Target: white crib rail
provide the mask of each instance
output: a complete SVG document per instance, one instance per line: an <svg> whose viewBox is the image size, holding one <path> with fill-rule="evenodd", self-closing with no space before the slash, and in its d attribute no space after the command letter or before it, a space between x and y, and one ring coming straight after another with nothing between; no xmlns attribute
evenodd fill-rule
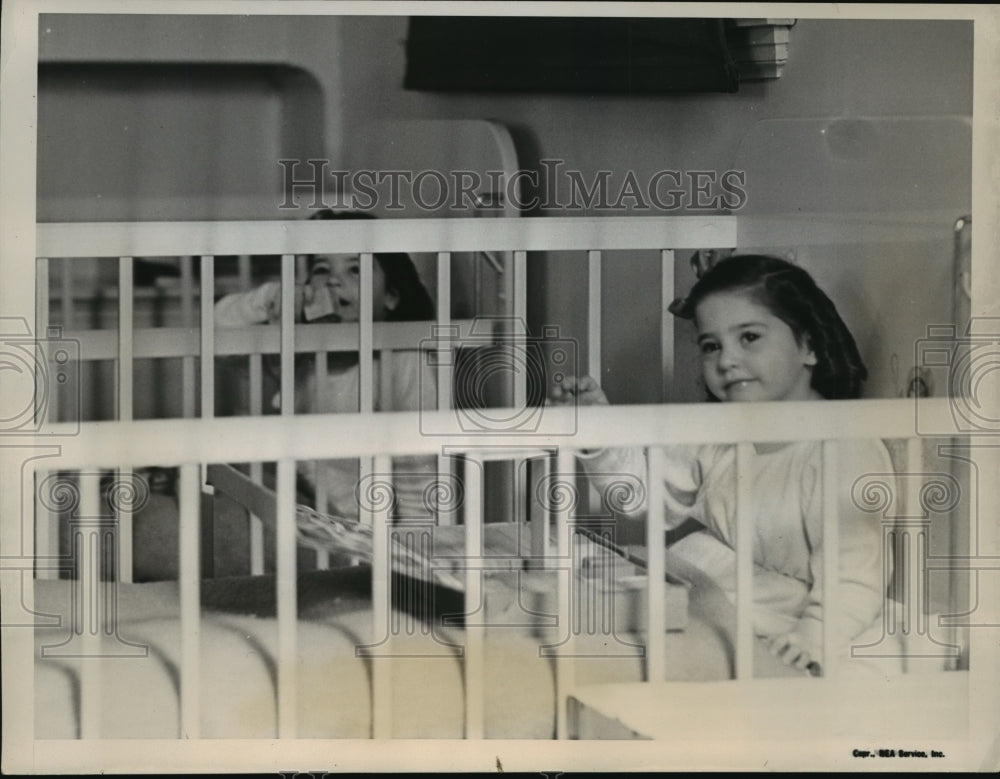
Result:
<svg viewBox="0 0 1000 779"><path fill-rule="evenodd" d="M101 346L105 334L88 334L88 358L114 347L123 363L140 355L202 357L202 418L45 425L45 432L60 436L62 470L183 465L181 491L190 514L199 464L274 460L279 463L279 506L278 620L282 637L278 660L279 736L295 735L295 662L294 462L333 458L377 458L384 470L392 456L455 453L473 458L488 456L491 449L549 454L556 450L563 465L581 448L696 443L735 443L743 450L753 442L800 441L915 437L914 400L826 401L819 416L814 403L755 404L753 415L738 404L543 409L537 429L503 432L469 430L453 411L363 413L371 408L372 350L403 343L412 345L413 326L373 324L370 295L363 295L362 322L334 339L343 348L360 349L369 396L358 414L290 414L293 351L335 350L329 330L291 325L290 312L280 328L249 328L245 334L212 333L212 257L218 255L283 254L283 311L291 312L291 261L294 255L336 250L362 253L369 259L361 287L371 290L370 253L396 251L449 253L484 249L513 252L523 276L528 251L571 250L589 252L589 371L600 373L600 253L609 249L655 249L663 252L664 300L668 293L668 251L685 248L727 248L735 245L735 219L726 217L444 220L230 223L42 225L37 234L41 257L123 257L169 256L202 256L202 324L200 340L180 330L145 342L139 330L132 344L123 345L124 335ZM215 354L282 353L282 417L213 418L209 385ZM663 677L662 588L649 586L648 680ZM188 737L197 734L197 681L187 674L197 667L195 639L188 637L181 674L182 701ZM748 675L752 637L749 616L751 594L746 586L739 591L737 666L741 678ZM180 573L185 625L197 624L198 566L189 560ZM947 399L917 400L928 428L958 434ZM650 514L650 583L662 581L663 515L658 509ZM482 736L481 680L467 677L467 735ZM557 659L557 724L559 735L566 735L565 703L572 690L572 676L564 658ZM391 732L384 674L375 677L376 736ZM745 585L751 568L750 525L742 522L737 547L740 581ZM481 672L482 636L471 631L465 674ZM481 539L483 515L475 497L466 520L469 541ZM829 499L836 477L826 457L824 529L834 528ZM826 547L827 599L834 599L837 545ZM197 546L188 523L183 546L190 555ZM475 587L467 589L466 613L476 610ZM430 421L440 435L424 436L422 423ZM562 543L557 551L559 565L571 559ZM373 582L385 601L386 579ZM447 312L439 312L438 325L451 325ZM439 301L448 299L445 283L439 289ZM664 383L669 385L670 369L664 365ZM438 279L446 275L446 262L441 262ZM248 353L246 341L260 339ZM664 361L673 348L664 346Z"/></svg>
<svg viewBox="0 0 1000 779"><path fill-rule="evenodd" d="M251 428L237 419L214 419L83 424L77 437L67 439L60 466L66 469L245 461L247 452L284 463L330 455L329 440L339 440L337 456L386 458L399 454L437 454L442 443L420 433L420 413L405 413L324 415L256 418ZM913 435L912 400L884 400L826 403L820 417L813 403L758 404L749 416L736 405L604 407L547 409L538 432L503 439L503 451L512 447L543 452L557 448L564 462L579 448L676 443L772 442L778 440L829 440L909 437ZM463 430L453 411L434 411L439 429L451 428L449 451L482 458L487 441ZM737 663L740 678L750 677L751 637L747 626L751 595L741 589L736 609L743 629L738 630ZM294 631L294 561L282 563L279 577L289 588L279 599L279 621L287 631ZM663 680L663 640L658 631L648 637L648 680ZM926 400L920 412L940 430L948 430L951 414L947 399ZM648 593L650 626L662 620L664 592L653 586ZM558 699L563 702L572 691L568 666L557 666ZM749 533L741 533L737 546L740 570L750 570ZM182 572L182 592L197 593L197 565L191 565ZM651 542L650 581L658 581L663 568L656 544ZM292 515L294 491L286 487L278 495L287 521ZM664 523L653 514L649 529L650 539L662 538ZM836 571L836 545L826 546L827 571ZM824 495L832 495L835 477L828 467L824 469ZM576 435L562 436L569 415L576 415ZM828 576L826 598L835 603L836 581ZM283 650L279 667L286 667L295 640ZM555 564L567 564L568 552L560 546ZM186 608L197 609L195 594L187 596ZM295 684L287 672L278 684ZM467 668L472 673L478 667L474 658ZM163 442L150 452L149 441ZM825 524L829 529L832 515L827 510ZM468 687L475 703L477 686ZM466 610L473 612L477 605L469 602ZM182 485L182 495L191 488Z"/></svg>
<svg viewBox="0 0 1000 779"><path fill-rule="evenodd" d="M728 216L678 217L607 217L596 219L569 217L470 219L319 220L235 222L46 223L37 227L36 254L40 257L172 257L190 255L270 255L323 253L335 246L338 252L426 252L523 251L732 248L736 243L736 218Z"/></svg>

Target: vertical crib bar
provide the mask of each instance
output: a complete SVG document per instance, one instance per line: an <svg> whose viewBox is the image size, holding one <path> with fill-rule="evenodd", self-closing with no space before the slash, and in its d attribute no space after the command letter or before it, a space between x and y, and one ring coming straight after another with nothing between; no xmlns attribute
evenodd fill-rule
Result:
<svg viewBox="0 0 1000 779"><path fill-rule="evenodd" d="M294 342L295 302L295 255L287 254L282 256L281 267L281 302L280 325L280 410L282 415L294 414L295 405L294 388L294 365L295 361Z"/></svg>
<svg viewBox="0 0 1000 779"><path fill-rule="evenodd" d="M75 292L72 279L72 267L70 258L63 258L60 262L60 279L62 324L66 331L70 331L76 328L76 312L74 296ZM61 419L64 397L64 385L57 384L51 399L48 411L50 420L57 421ZM68 413L74 414L80 413L80 409L76 408ZM82 380L82 366L78 366L79 375Z"/></svg>
<svg viewBox="0 0 1000 779"><path fill-rule="evenodd" d="M558 566L556 572L556 588L557 622L561 633L565 631L566 643L562 645L563 652L555 656L556 718L556 737L561 740L568 738L567 703L573 681L572 655L573 647L573 629L571 613L573 581L576 571L563 569L563 565L571 559L571 548L572 496L575 492L575 465L573 452L560 447L556 459L556 472L562 481L556 487L559 496L565 499L561 504L557 499L555 509Z"/></svg>
<svg viewBox="0 0 1000 779"><path fill-rule="evenodd" d="M190 329L193 325L193 305L194 293L192 260L191 256L180 257L181 301L181 319L184 327ZM194 370L195 364L193 356L183 356L182 361L182 414L186 419L195 416L195 389Z"/></svg>
<svg viewBox="0 0 1000 779"><path fill-rule="evenodd" d="M751 480L751 462L753 454L753 444L744 442L737 445L736 450L737 511L736 532L736 551L737 555L736 576L737 621L736 630L736 679L749 680L753 674L753 623L752 619L753 599L752 584L753 562L753 514Z"/></svg>
<svg viewBox="0 0 1000 779"><path fill-rule="evenodd" d="M260 517L251 514L249 519L250 543L250 571L252 575L260 575L264 573L264 537L263 522ZM258 352L249 356L249 412L251 416L260 416L262 412L262 356ZM250 464L250 478L257 483L263 483L263 468L261 462L255 461Z"/></svg>
<svg viewBox="0 0 1000 779"><path fill-rule="evenodd" d="M546 485L552 471L552 458L548 455L530 461L531 475L529 490L530 549L529 568L538 569L546 567L550 563L549 536L549 519L544 501L539 499L539 489Z"/></svg>
<svg viewBox="0 0 1000 779"><path fill-rule="evenodd" d="M661 314L661 398L662 402L669 402L673 397L674 365L675 358L674 351L674 317L669 312L668 307L674 299L675 293L674 273L675 261L674 251L669 249L661 250L661 287L662 291Z"/></svg>
<svg viewBox="0 0 1000 779"><path fill-rule="evenodd" d="M43 484L51 472L35 471L35 498L34 502L35 518L35 577L39 579L57 579L59 574L55 564L60 555L59 546L59 513L47 507L39 497L37 485Z"/></svg>
<svg viewBox="0 0 1000 779"><path fill-rule="evenodd" d="M360 413L369 413L373 411L373 270L374 257L372 253L361 253L360 276L359 363Z"/></svg>
<svg viewBox="0 0 1000 779"><path fill-rule="evenodd" d="M74 550L78 567L77 575L79 579L77 611L82 621L82 647L80 689L80 739L98 739L101 734L102 686L102 662L100 647L102 632L100 622L102 615L100 555L100 535L95 532L85 532L76 536L83 546ZM80 484L80 517L92 522L103 514L100 505L100 473L96 471L83 471L79 474Z"/></svg>
<svg viewBox="0 0 1000 779"><path fill-rule="evenodd" d="M380 634L390 622L391 610L391 571L389 502L380 485L372 485L372 490L360 508L363 521L371 522L373 531L372 584L373 640L378 640ZM392 731L392 700L391 651L382 655L371 656L372 688L372 736L377 739L390 738ZM377 473L388 473L391 466L391 458L377 455L371 468ZM387 640L392 641L392 633L390 629Z"/></svg>
<svg viewBox="0 0 1000 779"><path fill-rule="evenodd" d="M514 317L516 330L514 334L514 349L523 351L526 347L527 306L526 301L526 282L527 260L525 251L514 251L513 299ZM513 408L520 409L525 408L527 401L526 381L527 377L523 370L517 370L517 366L513 366L515 370L515 380Z"/></svg>
<svg viewBox="0 0 1000 779"><path fill-rule="evenodd" d="M447 332L451 324L451 252L440 252L437 256L437 332L441 334ZM451 340L445 346L447 357L438 361L435 377L437 385L437 409L444 410L452 408L453 402L453 370L454 350ZM452 474L452 461L443 455L437 455L437 469L438 479L448 484ZM451 525L455 524L455 512L442 508L437 518L438 525ZM477 299L475 312L479 314ZM422 362L428 355L420 355ZM436 353L441 354L443 350L437 349ZM474 264L478 272L479 263Z"/></svg>
<svg viewBox="0 0 1000 779"><path fill-rule="evenodd" d="M134 291L133 262L132 257L119 257L119 294L118 307L119 327L118 350L118 419L123 422L133 419L133 375L132 344Z"/></svg>
<svg viewBox="0 0 1000 779"><path fill-rule="evenodd" d="M61 306L62 304L62 318L64 327L68 330L74 329L76 325L75 303L74 294L75 290L73 285L71 260L68 258L63 258L60 263L60 267L61 275L60 284L62 295Z"/></svg>
<svg viewBox="0 0 1000 779"><path fill-rule="evenodd" d="M823 502L822 520L823 566L823 595L824 607L823 630L823 652L822 675L827 678L835 678L838 658L838 626L842 605L839 600L839 538L837 521L839 480L836 442L827 440L822 443L822 496Z"/></svg>
<svg viewBox="0 0 1000 779"><path fill-rule="evenodd" d="M133 580L134 557L133 550L134 537L133 533L134 527L134 504L131 497L136 494L133 487L122 491L122 498L117 509L117 558L118 564L115 579L130 584ZM117 471L117 477L121 483L131 485L134 480L139 477L131 468L122 468Z"/></svg>
<svg viewBox="0 0 1000 779"><path fill-rule="evenodd" d="M278 492L276 543L278 648L278 738L294 738L297 732L296 627L297 614L296 569L295 463L292 459L282 458L277 463ZM294 379L295 265L295 255L284 254L281 261L280 370L280 411L284 417L295 413Z"/></svg>
<svg viewBox="0 0 1000 779"><path fill-rule="evenodd" d="M602 255L601 251L591 250L588 255L588 374L596 379L599 383L602 382L602 364L601 345L602 319L601 308L602 304L601 293Z"/></svg>
<svg viewBox="0 0 1000 779"><path fill-rule="evenodd" d="M466 637L464 672L465 710L465 739L484 739L484 627L479 619L472 617L476 624L467 624L465 629ZM483 511L481 470L484 464L480 461L468 459L466 470L466 486L464 499L465 547L466 560L479 559L483 553ZM466 569L466 587L464 603L464 613L471 616L479 613L482 594L482 571L471 565Z"/></svg>
<svg viewBox="0 0 1000 779"><path fill-rule="evenodd" d="M214 367L215 363L214 324L214 255L201 255L200 273L201 391L201 417L205 419L215 417L215 382ZM198 576L207 575L214 565L214 550L213 546L214 530L214 517L201 517L200 505L195 514L200 518L194 530L205 539L207 549L202 549L194 558ZM199 503L203 498L203 492L200 488L196 499ZM199 476L203 479L208 471L203 467Z"/></svg>
<svg viewBox="0 0 1000 779"><path fill-rule="evenodd" d="M592 250L588 252L588 272L587 373L599 382L603 383L601 346L602 342L602 251ZM601 497L594 483L587 479L588 504L591 514L597 514L601 509Z"/></svg>
<svg viewBox="0 0 1000 779"><path fill-rule="evenodd" d="M200 648L199 644L200 624L200 481L199 465L185 464L180 467L180 498L179 581L181 637L180 698L180 737L190 739L200 737Z"/></svg>
<svg viewBox="0 0 1000 779"><path fill-rule="evenodd" d="M474 314L479 315L484 314L482 301L483 299L483 276L481 259L485 253L478 253L473 260L473 308Z"/></svg>
<svg viewBox="0 0 1000 779"><path fill-rule="evenodd" d="M527 253L523 251L515 251L513 257L514 270L512 282L513 288L514 331L512 335L515 354L520 354L523 361L527 364L527 308L526 299ZM498 501L501 516L511 517L517 522L523 522L523 508L526 502L526 485L523 478L519 460L496 464L502 468L498 475L503 479L504 488ZM524 409L528 404L527 390L527 372L516 364L511 366L514 377L513 408ZM534 389L547 392L547 387Z"/></svg>
<svg viewBox="0 0 1000 779"><path fill-rule="evenodd" d="M904 570L905 593L901 627L904 638L914 633L921 636L927 635L928 607L922 589L922 556L918 548L913 547L906 550L901 564ZM923 486L922 479L907 478L905 499L906 516L916 518L923 517L925 513L921 506L920 493ZM906 466L908 474L924 474L923 440L919 438L909 438L906 442ZM916 545L929 535L929 526L926 533L917 532L903 533L904 537L908 536L909 544ZM895 565L901 566L898 560Z"/></svg>
<svg viewBox="0 0 1000 779"><path fill-rule="evenodd" d="M118 375L119 421L129 421L134 417L133 402L134 381L133 374L134 280L134 265L132 257L119 257L119 306ZM118 571L116 575L124 582L131 582L133 571L133 516L131 506L118 512ZM118 478L125 482L134 478L131 469L122 468L118 472Z"/></svg>
<svg viewBox="0 0 1000 779"><path fill-rule="evenodd" d="M317 351L314 355L315 366L314 375L314 389L313 408L318 411L322 410L328 374L328 368L327 351ZM325 472L320 461L313 462L315 478L315 507L318 512L325 514L328 510L328 486L326 482ZM325 570L329 568L329 553L324 549L318 549L316 553L316 564L318 569Z"/></svg>
<svg viewBox="0 0 1000 779"><path fill-rule="evenodd" d="M283 457L277 464L277 613L278 645L278 738L295 738L297 731L297 647L296 624L297 619L296 564L295 468L295 461Z"/></svg>
<svg viewBox="0 0 1000 779"><path fill-rule="evenodd" d="M663 474L664 470L664 453L661 447L648 447L649 477L647 536L648 562L647 600L648 617L646 680L650 682L660 682L665 679L666 671L665 638L665 556L664 535L665 531Z"/></svg>
<svg viewBox="0 0 1000 779"><path fill-rule="evenodd" d="M200 268L201 274L200 284L201 338L201 417L206 418L214 418L214 398L215 394L214 381L214 256L204 254L201 258Z"/></svg>
<svg viewBox="0 0 1000 779"><path fill-rule="evenodd" d="M37 339L42 339L47 334L51 319L49 299L50 293L50 261L45 258L37 258L36 263L35 299L36 311L36 320L34 325ZM43 424L50 420L45 419L48 408L36 406L36 424ZM38 360L44 360L46 365L39 365L39 372L47 367L48 356L43 350L37 349ZM36 375L36 382L43 380L41 375ZM55 386L51 386L50 391L53 395Z"/></svg>
<svg viewBox="0 0 1000 779"><path fill-rule="evenodd" d="M445 333L451 322L451 252L442 252L437 254L437 295L438 299L437 316L438 333ZM453 349L449 343L448 350L448 359L439 363L436 377L437 383L437 405L440 410L450 409L452 405L452 365Z"/></svg>

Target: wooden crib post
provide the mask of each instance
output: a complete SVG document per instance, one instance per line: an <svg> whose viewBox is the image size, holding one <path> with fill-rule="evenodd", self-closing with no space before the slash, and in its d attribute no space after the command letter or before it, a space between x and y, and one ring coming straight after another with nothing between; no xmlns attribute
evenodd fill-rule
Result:
<svg viewBox="0 0 1000 779"><path fill-rule="evenodd" d="M201 681L200 644L200 615L201 543L199 526L200 522L200 489L202 478L199 465L186 463L180 467L179 494L180 524L179 551L180 638L181 648L180 679L180 738L200 738Z"/></svg>
<svg viewBox="0 0 1000 779"><path fill-rule="evenodd" d="M194 324L193 307L195 294L193 281L192 256L183 256L179 258L180 267L181 307L181 323L186 328L192 328ZM194 357L185 355L181 359L182 363L182 414L184 418L190 418L195 416L195 363Z"/></svg>
<svg viewBox="0 0 1000 779"><path fill-rule="evenodd" d="M752 544L754 535L752 494L750 477L753 443L742 442L736 445L737 516L736 523L736 594L737 600L736 619L735 666L737 680L750 680L753 675L753 642L754 638L752 614L753 606L752 577L753 571Z"/></svg>
<svg viewBox="0 0 1000 779"><path fill-rule="evenodd" d="M60 283L62 315L62 325L66 333L75 330L77 323L76 310L74 297L75 293L72 277L72 267L70 258L63 258L60 262ZM57 383L50 399L49 418L53 421L61 421L68 418L78 418L82 413L81 398L66 397L67 385ZM84 372L82 364L77 365L77 375L80 380ZM67 401L70 405L67 410Z"/></svg>
<svg viewBox="0 0 1000 779"><path fill-rule="evenodd" d="M50 510L41 502L36 500L35 527L35 555L36 559L35 576L42 579L58 579L58 569L50 562L59 557L59 513ZM38 258L36 266L36 333L42 334L47 333L51 322L50 300L50 259ZM35 409L36 417L36 424L59 421L58 416L60 382L48 382L49 404ZM48 360L48 354L42 350L38 350L39 359ZM63 295L71 294L70 290L64 285ZM46 564L38 566L38 559L46 559ZM61 264L64 268L69 261L63 260ZM46 370L51 366L45 365L39 367ZM45 378L40 376L35 381ZM63 304L65 313L65 296ZM64 316L64 327L67 327Z"/></svg>
<svg viewBox="0 0 1000 779"><path fill-rule="evenodd" d="M588 253L588 278L587 365L587 374L603 386L602 365L602 252L591 249ZM592 517L601 513L601 496L595 484L586 478L587 503Z"/></svg>
<svg viewBox="0 0 1000 779"><path fill-rule="evenodd" d="M117 388L119 421L130 421L133 417L134 367L133 344L134 309L134 263L132 257L120 257L119 262L119 295L118 318L119 322L118 355L118 381ZM118 513L118 574L123 582L131 582L133 577L133 511L124 509ZM124 481L131 480L134 474L131 469L123 468L118 470L118 477Z"/></svg>
<svg viewBox="0 0 1000 779"><path fill-rule="evenodd" d="M656 446L648 447L648 493L647 542L648 558L647 581L648 590L647 601L646 682L662 682L666 675L665 636L665 595L664 584L666 571L664 538L665 528L665 503L663 475L665 469L663 448Z"/></svg>
<svg viewBox="0 0 1000 779"><path fill-rule="evenodd" d="M277 629L278 633L277 688L278 738L295 738L297 734L297 656L297 597L295 487L295 460L282 458L277 461L277 572Z"/></svg>
<svg viewBox="0 0 1000 779"><path fill-rule="evenodd" d="M263 520L251 511L249 515L250 563L250 574L259 575L264 573L264 529ZM262 355L258 352L249 355L249 380L250 384L249 399L249 413L252 417L261 416L263 407L262 398L262 384L263 380ZM255 461L250 464L250 478L259 485L263 482L263 464L259 461Z"/></svg>
<svg viewBox="0 0 1000 779"><path fill-rule="evenodd" d="M466 620L465 629L466 642L464 667L465 711L465 726L464 739L481 739L485 738L484 713L484 626L481 619ZM464 493L465 557L468 561L478 560L483 555L483 501L481 476L484 463L480 458L467 457L465 470L466 480ZM482 570L470 563L466 569L464 615L476 615L481 611L482 587Z"/></svg>
<svg viewBox="0 0 1000 779"><path fill-rule="evenodd" d="M561 632L565 631L566 638L561 648L555 655L556 738L562 740L568 738L568 699L571 694L574 676L573 665L572 597L574 572L571 560L573 505L574 501L571 496L576 494L575 484L568 479L575 471L574 453L561 446L556 457L556 474L565 482L552 486L561 494L553 500L556 517L557 558L556 587L557 622Z"/></svg>
<svg viewBox="0 0 1000 779"><path fill-rule="evenodd" d="M371 659L372 699L372 737L378 739L392 737L392 656L391 645L393 632L391 628L391 549L390 528L392 493L385 481L367 479L361 483L368 485L368 491L358 510L362 511L361 521L371 523L373 531L372 554L372 635L369 647L374 648L378 641L382 648L381 652L365 652ZM391 457L377 456L371 466L371 470L379 474L387 474L391 467Z"/></svg>
<svg viewBox="0 0 1000 779"><path fill-rule="evenodd" d="M667 402L673 400L674 386L674 368L675 356L674 351L675 329L674 316L669 312L668 307L675 298L675 284L674 280L675 264L675 252L671 249L665 249L660 252L661 266L661 402Z"/></svg>
<svg viewBox="0 0 1000 779"><path fill-rule="evenodd" d="M373 269L374 257L371 252L361 253L360 265L359 304L359 384L360 388L359 409L360 413L371 413L374 407L373 388L373 290Z"/></svg>
<svg viewBox="0 0 1000 779"><path fill-rule="evenodd" d="M215 416L214 348L214 257L210 255L203 255L200 262L200 311L201 317L200 326L201 340L200 344L201 390L200 396L201 406L201 416L204 420Z"/></svg>
<svg viewBox="0 0 1000 779"><path fill-rule="evenodd" d="M542 569L550 566L552 562L550 558L550 543L548 501L541 500L539 492L549 481L553 472L553 454L547 454L528 461L530 477L529 488L530 555L526 565L530 569Z"/></svg>
<svg viewBox="0 0 1000 779"><path fill-rule="evenodd" d="M838 661L838 648L836 610L839 604L839 564L838 493L841 488L838 476L839 470L836 442L827 440L822 443L822 498L823 594L824 606L822 676L829 678L836 676Z"/></svg>
<svg viewBox="0 0 1000 779"><path fill-rule="evenodd" d="M314 354L314 387L313 408L318 411L323 408L328 377L328 352L318 349ZM328 487L326 473L320 460L312 462L313 483L315 487L315 509L322 514L328 512ZM325 570L329 568L329 553L324 549L316 549L316 567L320 570Z"/></svg>
<svg viewBox="0 0 1000 779"><path fill-rule="evenodd" d="M440 252L437 256L437 320L432 332L437 335L451 332L451 252ZM435 378L437 386L437 410L451 409L453 405L453 384L454 378L453 365L455 354L453 340L444 338L443 343L439 341L435 346L435 354L444 356L436 362ZM447 484L455 477L453 459L440 454L436 456L438 479ZM438 512L437 523L443 525L453 525L455 521L455 511L443 508ZM421 360L429 358L429 353L420 355Z"/></svg>

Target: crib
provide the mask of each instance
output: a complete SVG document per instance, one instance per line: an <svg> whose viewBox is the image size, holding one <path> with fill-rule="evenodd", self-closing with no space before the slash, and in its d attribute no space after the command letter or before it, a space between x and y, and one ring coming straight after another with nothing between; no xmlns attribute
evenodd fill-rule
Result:
<svg viewBox="0 0 1000 779"><path fill-rule="evenodd" d="M943 483L924 471L912 399L827 402L820 417L804 402L746 412L736 404L561 408L542 405L516 369L507 408L474 409L455 404L454 354L463 347L501 338L523 355L533 339L550 361L558 351L558 331L534 340L526 331L526 267L535 252L576 251L588 267L588 337L578 370L601 376L601 277L603 253L628 249L657 251L662 269L661 368L665 399L673 377L674 323L665 306L674 298L674 252L738 246L737 216L606 218L395 219L370 222L265 222L48 224L38 226L38 328L47 333L38 367L66 388L50 393L42 430L60 445L58 462L36 457L22 475L35 496L34 610L36 649L36 739L352 738L571 739L643 737L683 741L697 736L698 722L668 714L669 702L687 702L707 718L737 718L744 733L773 742L799 715L818 716L837 737L893 735L903 713L927 704L928 716L902 717L907 736L962 739L969 688L966 648L959 645L960 609L929 625L926 578L960 563L927 553L927 516ZM912 673L884 685L885 706L860 715L839 672L833 631L826 630L823 678L768 678L751 623L751 500L745 480L738 491L737 602L733 609L662 544L665 522L656 479L651 480L645 539L619 540L602 523L622 495L591 495L579 483L574 453L586 448L643 445L656 473L659 443L735 443L739 470L757 441L825 441L824 495L834 496L832 441L855 438L903 439L908 477L900 492L883 473L870 509L882 516L887 542L904 551L900 591L886 605L885 635L905 638ZM332 567L319 554L314 571L297 570L295 463L336 457L361 459L360 521L372 528L371 564ZM284 317L280 325L214 333L212 313L216 256L280 255ZM145 496L135 473L150 466L179 468L177 581L133 583L132 520ZM361 253L361 322L354 325L295 325L292 319L296 256L331 250ZM75 258L119 257L118 331L50 331L49 275ZM388 250L436 254L437 322L390 324L371 321L372 254ZM198 258L200 327L133 329L135 258ZM449 262L454 253L482 251L509 255L513 290L509 316L490 323L450 318ZM358 352L361 387L357 414L295 415L292 406L295 353ZM280 415L215 417L215 360L217 355L247 355L255 378L264 354L281 355ZM374 412L375 356L419 349L437 369L436 411ZM180 418L134 420L133 365L137 358L180 358L188 391ZM439 503L432 519L403 526L390 519L394 456L437 457ZM222 492L248 510L248 577L214 579L210 556L212 505ZM115 419L74 422L73 369L86 360L115 360ZM484 467L496 461L511 462L515 495L508 521L484 523ZM948 398L921 398L918 410L923 428L959 436ZM406 588L393 577L392 548L407 544L431 551ZM825 592L836 599L837 546L825 544ZM824 538L836 539L836 503L829 496L824 507ZM275 570L263 570L264 528L274 533ZM59 552L59 520L69 521L72 556ZM262 464L275 464L275 489L262 485ZM148 690L148 704L129 699L135 689ZM778 702L777 718L755 715Z"/></svg>

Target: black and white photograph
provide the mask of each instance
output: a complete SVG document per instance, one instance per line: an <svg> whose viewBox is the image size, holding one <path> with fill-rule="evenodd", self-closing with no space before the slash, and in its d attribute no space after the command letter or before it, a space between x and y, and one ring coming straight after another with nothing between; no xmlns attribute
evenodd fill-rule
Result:
<svg viewBox="0 0 1000 779"><path fill-rule="evenodd" d="M3 6L0 135L0 564L4 770L5 774L692 771L1000 771L1000 283L1000 7L967 5L370 2L246 0L8 0Z"/></svg>

